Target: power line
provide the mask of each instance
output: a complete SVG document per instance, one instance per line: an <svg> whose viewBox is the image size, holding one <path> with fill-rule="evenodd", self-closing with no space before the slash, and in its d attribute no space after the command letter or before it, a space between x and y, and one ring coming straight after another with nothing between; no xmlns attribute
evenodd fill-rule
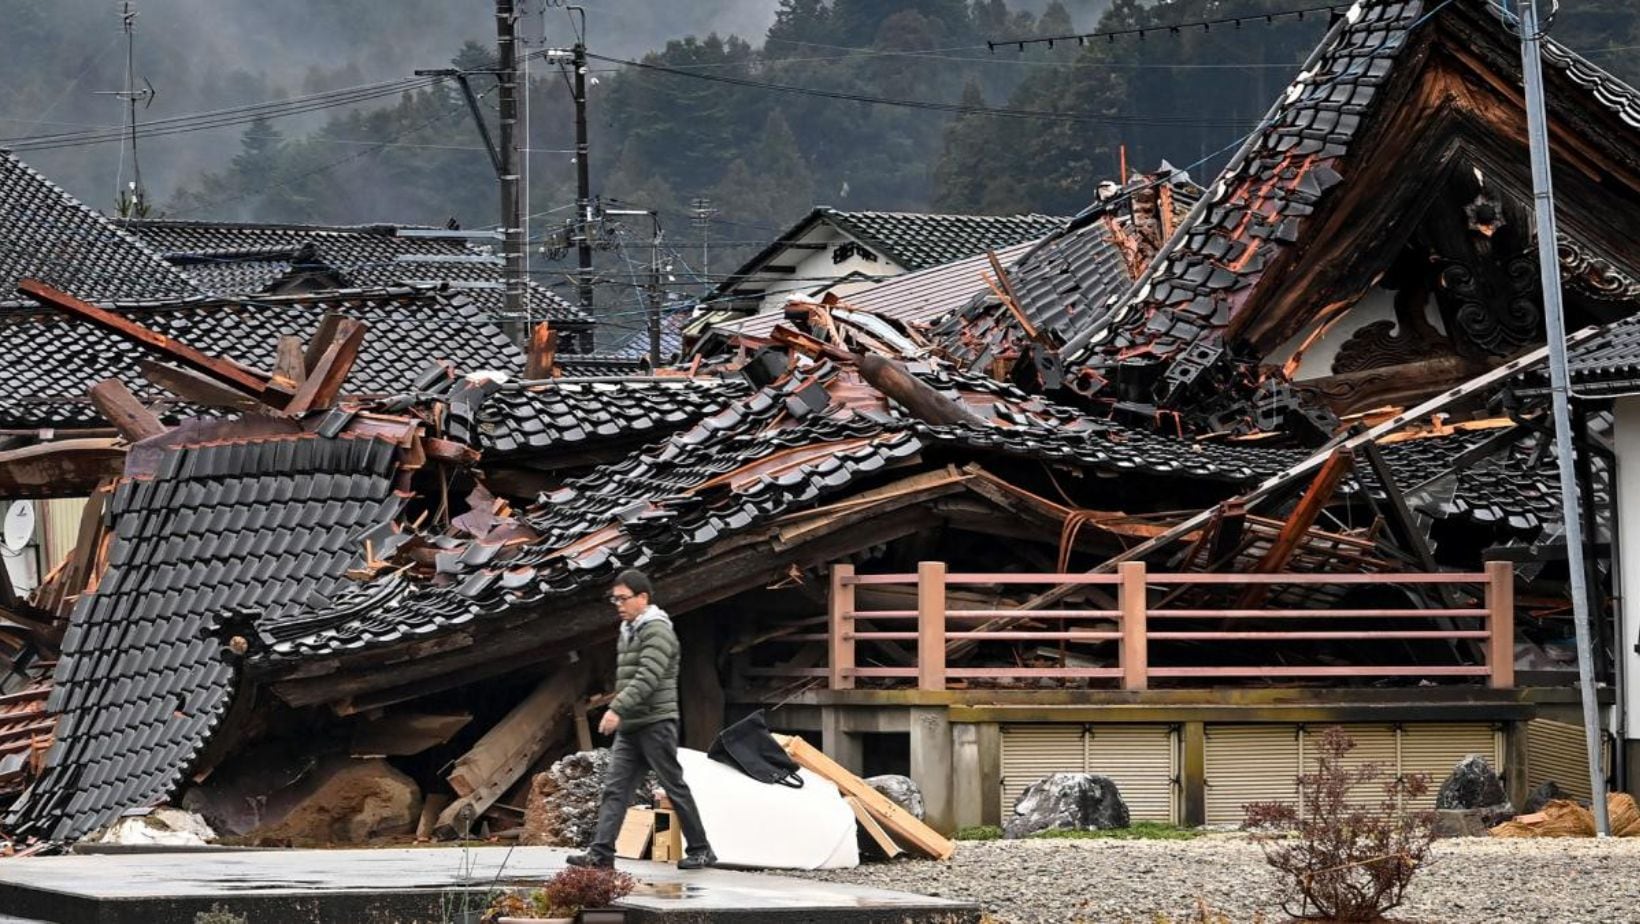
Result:
<svg viewBox="0 0 1640 924"><path fill-rule="evenodd" d="M1001 117L1088 124L1139 125L1172 125L1190 127L1236 127L1246 123L1240 120L1158 117L1064 112L970 105L868 95L773 83L723 75L700 74L657 64L620 59L589 53L586 57L640 69L693 79L778 92L878 105L952 113L959 115L989 115Z"/></svg>
<svg viewBox="0 0 1640 924"><path fill-rule="evenodd" d="M430 78L402 78L391 81L309 95L154 120L145 123L144 130L149 137L206 130L295 115L359 103L429 87L437 80ZM0 146L16 151L68 148L124 140L128 131L122 126L118 128L75 132L65 132L0 139Z"/></svg>
<svg viewBox="0 0 1640 924"><path fill-rule="evenodd" d="M1336 13L1347 9L1347 4L1333 3L1326 5L1223 17L1168 24L1161 24L1106 31L1026 38L989 40L985 44L993 52L1000 47L1016 46L1021 52L1029 45L1046 44L1050 49L1057 43L1075 42L1080 46L1096 38L1114 42L1115 38L1136 36L1142 40L1152 33L1178 35L1187 29L1201 29L1208 33L1215 25L1229 25L1238 30L1245 23L1256 23L1261 20L1272 25L1277 19L1292 18L1303 20L1306 15L1317 13Z"/></svg>

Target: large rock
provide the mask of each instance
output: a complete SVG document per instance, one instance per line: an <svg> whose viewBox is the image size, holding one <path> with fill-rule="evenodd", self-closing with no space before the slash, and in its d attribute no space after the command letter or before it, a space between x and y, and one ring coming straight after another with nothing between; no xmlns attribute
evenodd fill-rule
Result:
<svg viewBox="0 0 1640 924"><path fill-rule="evenodd" d="M1114 782L1105 776L1083 773L1058 773L1040 780L1028 787L1016 802L1011 817L1004 823L1004 835L1009 838L1018 838L1049 829L1106 829L1127 827L1130 822L1129 812Z"/></svg>
<svg viewBox="0 0 1640 924"><path fill-rule="evenodd" d="M238 843L260 846L318 846L361 843L375 838L413 834L421 810L421 792L414 780L381 759L358 759L333 755L315 760L275 785L260 774L249 772L237 778L213 776L209 783L188 793L183 806L201 813L225 838L231 836Z"/></svg>
<svg viewBox="0 0 1640 924"><path fill-rule="evenodd" d="M123 817L87 839L95 843L107 844L153 846L201 846L214 842L217 836L201 816L192 812L161 805L143 814Z"/></svg>
<svg viewBox="0 0 1640 924"><path fill-rule="evenodd" d="M1441 810L1458 810L1490 808L1506 804L1508 800L1500 779L1488 760L1480 754L1469 754L1457 763L1451 773L1441 785L1436 798L1436 809Z"/></svg>
<svg viewBox="0 0 1640 924"><path fill-rule="evenodd" d="M610 750L600 749L569 754L532 779L527 803L522 844L584 848L590 843L595 832L604 779L610 763ZM655 787L654 775L646 774L637 788L633 805L652 804L651 794Z"/></svg>
<svg viewBox="0 0 1640 924"><path fill-rule="evenodd" d="M863 781L900 807L920 820L925 819L925 807L922 793L916 783L907 776L889 774L870 777Z"/></svg>

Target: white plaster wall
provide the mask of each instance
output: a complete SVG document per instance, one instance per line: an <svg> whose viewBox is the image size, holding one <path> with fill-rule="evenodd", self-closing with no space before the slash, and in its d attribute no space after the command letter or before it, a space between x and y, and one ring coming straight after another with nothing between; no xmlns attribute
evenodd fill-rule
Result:
<svg viewBox="0 0 1640 924"><path fill-rule="evenodd" d="M1618 546L1621 559L1619 573L1621 592L1617 649L1623 660L1620 681L1627 722L1627 738L1640 741L1640 685L1634 682L1640 675L1640 653L1635 652L1635 643L1640 637L1640 586L1640 395L1615 399L1613 445L1617 458L1616 485L1618 522Z"/></svg>
<svg viewBox="0 0 1640 924"><path fill-rule="evenodd" d="M1340 348L1349 338L1366 325L1384 320L1395 321L1394 291L1375 287L1348 309L1344 318L1334 325L1305 351L1293 378L1299 381L1332 375L1332 365ZM1312 321L1298 334L1269 355L1266 362L1272 365L1284 364L1321 324ZM1444 332L1444 326L1432 298L1426 308L1426 317L1436 330Z"/></svg>
<svg viewBox="0 0 1640 924"><path fill-rule="evenodd" d="M819 250L789 250L771 262L789 264L793 256L801 255L794 274L769 275L769 284L760 306L760 312L781 309L790 294L826 291L826 280L840 279L854 273L877 277L897 276L905 270L880 253L875 263L855 255L840 263L833 263L832 254L835 247L850 240L828 226L822 225L803 237L800 243L823 243L825 247ZM839 287L833 290L840 294L866 287L869 283L848 283L851 288Z"/></svg>

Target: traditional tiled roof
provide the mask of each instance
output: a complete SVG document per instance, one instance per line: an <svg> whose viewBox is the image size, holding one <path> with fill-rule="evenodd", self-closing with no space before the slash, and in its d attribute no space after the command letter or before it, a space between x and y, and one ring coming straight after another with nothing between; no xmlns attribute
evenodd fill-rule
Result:
<svg viewBox="0 0 1640 924"><path fill-rule="evenodd" d="M472 420L463 419L463 412L452 402L450 428L461 438L469 438L491 457L525 452L540 453L577 449L588 445L651 440L695 424L752 392L751 384L740 378L636 378L619 381L581 381L571 378L504 386L482 402Z"/></svg>
<svg viewBox="0 0 1640 924"><path fill-rule="evenodd" d="M924 369L919 377L982 417L979 424L934 426L906 417L823 364L725 406L688 429L542 496L521 520L533 536L521 544L515 532L492 540L455 533L435 538L439 562L432 580L396 575L348 589L324 609L295 607L261 623L268 648L259 657L275 660L336 655L471 624L553 597L569 597L600 585L621 568L640 567L663 572L718 542L838 494L889 469L937 452L943 459L1000 456L1191 484L1217 483L1220 494L1253 485L1308 457L1309 451L1175 439L1082 414L985 378ZM1386 446L1386 454L1405 486L1425 483L1481 437L1465 433ZM1537 479L1523 497L1553 492ZM1532 514L1535 501L1523 500L1509 512ZM1433 512L1446 516L1470 515L1449 506ZM1360 490L1353 480L1343 490Z"/></svg>
<svg viewBox="0 0 1640 924"><path fill-rule="evenodd" d="M85 206L11 154L0 151L0 305L20 301L15 291L18 280L31 277L90 301L196 296L200 290L193 282L134 237L116 228L105 216Z"/></svg>
<svg viewBox="0 0 1640 924"><path fill-rule="evenodd" d="M362 533L395 517L405 499L392 490L396 447L384 440L294 434L282 437L213 441L162 449L154 476L125 479L113 494L107 519L114 537L108 549L108 566L94 590L81 597L70 618L48 706L61 717L43 775L13 807L5 827L13 833L53 840L74 840L113 820L123 810L159 803L172 792L199 754L233 697L236 673L229 645L233 622L326 592L365 556Z"/></svg>
<svg viewBox="0 0 1640 924"><path fill-rule="evenodd" d="M1357 0L1332 28L1267 118L1207 191L1206 202L1181 226L1150 271L1119 301L1109 320L1072 345L1073 386L1090 393L1125 371L1161 366L1166 372L1152 397L1171 402L1219 355L1223 332L1255 302L1269 266L1294 253L1315 222L1313 217L1345 179L1364 136L1363 128L1381 107L1385 88L1404 59L1417 63L1413 30L1453 24L1459 35L1477 44L1493 44L1501 67L1519 61L1499 10L1480 0ZM1549 71L1559 71L1629 128L1640 128L1640 93L1549 39L1544 52ZM1636 165L1632 135L1612 136L1610 147ZM1565 95L1551 96L1551 106L1572 105Z"/></svg>
<svg viewBox="0 0 1640 924"><path fill-rule="evenodd" d="M819 210L825 217L857 239L876 248L906 270L917 270L948 263L991 250L1035 240L1062 229L1067 224L1067 218L1037 214L997 216L853 211L826 208Z"/></svg>
<svg viewBox="0 0 1640 924"><path fill-rule="evenodd" d="M464 293L408 289L376 289L235 300L198 298L179 302L122 304L118 307L127 317L207 353L225 356L267 371L274 366L278 339L287 333L310 339L328 311L365 321L369 329L345 390L358 395L404 391L431 362L446 359L462 371L499 370L516 375L523 369L523 354ZM147 355L124 339L53 310L13 308L0 313L0 367L11 371L0 379L0 419L13 426L85 426L101 418L85 396L90 386L107 377L118 377L144 400L165 400L168 395L142 377L137 362Z"/></svg>
<svg viewBox="0 0 1640 924"><path fill-rule="evenodd" d="M1136 243L1131 203L1125 195L1106 203L1096 203L1064 229L1025 251L1006 270L1019 308L1037 329L1059 344L1074 341L1104 322L1139 273L1133 261L1141 254L1125 252L1116 239L1120 232ZM988 288L980 288L972 299L931 334L946 355L968 369L985 369L997 355L1020 352L1028 337L1017 319ZM1148 198L1160 198L1159 190L1165 187L1173 223L1183 220L1202 193L1186 178L1165 167L1157 180L1140 180L1134 187Z"/></svg>
<svg viewBox="0 0 1640 924"><path fill-rule="evenodd" d="M1568 357L1572 383L1578 394L1586 396L1613 396L1640 393L1640 314L1609 325L1600 335L1574 349ZM1546 387L1547 373L1539 369L1530 378L1532 383L1540 388Z"/></svg>
<svg viewBox="0 0 1640 924"><path fill-rule="evenodd" d="M448 283L463 290L478 307L498 317L504 306L502 258L455 235L440 238L438 229L390 225L328 226L161 220L131 220L122 225L215 295L260 293L292 270L293 261L304 247L312 248L308 259L339 273L351 287L388 287L409 284ZM590 325L589 316L546 288L531 283L528 304L534 317L568 325Z"/></svg>
<svg viewBox="0 0 1640 924"><path fill-rule="evenodd" d="M556 356L556 367L561 376L572 378L615 378L647 374L647 364L645 358L628 356L617 356L604 353L562 355Z"/></svg>
<svg viewBox="0 0 1640 924"><path fill-rule="evenodd" d="M984 288L981 273L990 274L988 256L979 255L890 278L862 291L854 292L840 298L843 305L911 324L929 324L962 307ZM763 312L743 320L719 325L716 329L725 333L765 337L784 320L783 310ZM1038 243L1034 240L998 249L997 257L1007 266Z"/></svg>

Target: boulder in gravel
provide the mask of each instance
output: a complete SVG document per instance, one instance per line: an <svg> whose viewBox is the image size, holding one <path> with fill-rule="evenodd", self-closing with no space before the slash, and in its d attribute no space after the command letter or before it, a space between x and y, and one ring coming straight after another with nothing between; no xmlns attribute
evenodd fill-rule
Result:
<svg viewBox="0 0 1640 924"><path fill-rule="evenodd" d="M925 807L922 793L916 783L907 776L889 774L870 777L863 781L919 820L925 819Z"/></svg>
<svg viewBox="0 0 1640 924"><path fill-rule="evenodd" d="M1545 806L1551 801L1567 798L1566 794L1554 780L1547 780L1534 789L1527 799L1522 814L1533 814L1543 811Z"/></svg>
<svg viewBox="0 0 1640 924"><path fill-rule="evenodd" d="M1451 773L1441 785L1436 798L1436 809L1441 810L1457 810L1480 809L1504 805L1508 800L1500 779L1487 758L1479 754L1469 754L1457 763Z"/></svg>
<svg viewBox="0 0 1640 924"><path fill-rule="evenodd" d="M199 814L167 806L161 806L142 813L123 817L87 839L95 843L106 844L153 846L202 846L216 841L216 834Z"/></svg>
<svg viewBox="0 0 1640 924"><path fill-rule="evenodd" d="M1443 838L1458 837L1483 837L1489 835L1490 829L1515 817L1509 804L1501 806L1472 809L1436 809L1433 829L1435 836Z"/></svg>
<svg viewBox="0 0 1640 924"><path fill-rule="evenodd" d="M1031 784L1016 802L1012 814L1003 825L1005 838L1019 838L1050 829L1106 829L1127 827L1130 822L1129 810L1121 798L1116 784L1107 777L1089 773L1057 773Z"/></svg>

